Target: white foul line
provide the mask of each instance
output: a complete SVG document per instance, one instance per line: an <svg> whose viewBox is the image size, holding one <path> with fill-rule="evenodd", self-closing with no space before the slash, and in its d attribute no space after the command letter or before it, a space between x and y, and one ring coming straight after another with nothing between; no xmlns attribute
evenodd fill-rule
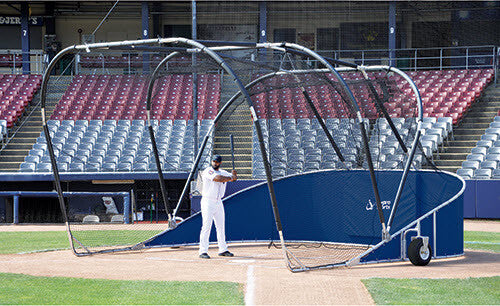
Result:
<svg viewBox="0 0 500 306"><path fill-rule="evenodd" d="M253 265L249 265L247 271L246 291L245 294L245 305L255 305L254 298L255 284L254 271L254 267Z"/></svg>

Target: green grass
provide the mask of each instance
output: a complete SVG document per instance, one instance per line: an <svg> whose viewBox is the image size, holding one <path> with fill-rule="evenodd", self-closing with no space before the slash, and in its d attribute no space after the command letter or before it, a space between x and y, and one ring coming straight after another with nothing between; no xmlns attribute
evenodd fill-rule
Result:
<svg viewBox="0 0 500 306"><path fill-rule="evenodd" d="M500 252L500 233L489 232L469 231L465 231L464 234L464 247L467 249L485 250L488 251Z"/></svg>
<svg viewBox="0 0 500 306"><path fill-rule="evenodd" d="M69 248L69 242L67 234L65 231L47 231L45 232L0 232L0 254L7 254L48 250Z"/></svg>
<svg viewBox="0 0 500 306"><path fill-rule="evenodd" d="M46 231L44 232L0 232L0 254L4 254L50 250L61 249L69 249L69 241L66 231ZM160 232L158 231L112 230L101 230L97 231L76 231L73 233L78 240L88 247L93 247L109 245L132 245L143 241Z"/></svg>
<svg viewBox="0 0 500 306"><path fill-rule="evenodd" d="M469 304L482 305L496 305L500 304L500 276L494 277L475 278L459 279L411 279L375 278L362 280L368 290L372 296L376 304L392 305L396 304L441 305L465 305Z"/></svg>
<svg viewBox="0 0 500 306"><path fill-rule="evenodd" d="M0 305L17 305L21 304L28 305L38 304L83 305L92 305L101 304L106 305L115 304L128 305L147 304L151 305L168 304L243 304L244 300L242 284L227 282L192 282L160 281L129 281L94 279L86 279L55 277L38 277L19 274L0 273Z"/></svg>
<svg viewBox="0 0 500 306"><path fill-rule="evenodd" d="M47 231L45 232L0 232L0 254L4 254L61 249L69 249L69 244L66 231ZM89 247L94 247L108 245L131 245L145 240L160 232L158 231L110 230L102 230L100 231L75 231L73 235ZM464 247L467 249L486 250L487 251L500 252L500 233L469 231L464 232Z"/></svg>

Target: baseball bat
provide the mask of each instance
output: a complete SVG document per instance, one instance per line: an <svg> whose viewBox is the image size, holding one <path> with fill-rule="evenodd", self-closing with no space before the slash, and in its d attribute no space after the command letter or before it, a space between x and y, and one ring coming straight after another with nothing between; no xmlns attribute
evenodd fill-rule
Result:
<svg viewBox="0 0 500 306"><path fill-rule="evenodd" d="M232 159L232 168L234 171L235 167L235 163L234 152L234 148L233 135L231 134L229 135L230 141L230 147Z"/></svg>

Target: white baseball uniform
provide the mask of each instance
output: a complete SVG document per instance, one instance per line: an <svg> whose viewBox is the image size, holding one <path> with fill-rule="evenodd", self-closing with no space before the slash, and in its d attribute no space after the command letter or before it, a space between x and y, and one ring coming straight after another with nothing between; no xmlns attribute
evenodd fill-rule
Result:
<svg viewBox="0 0 500 306"><path fill-rule="evenodd" d="M222 199L225 193L227 183L217 182L213 179L218 175L229 177L232 177L232 174L224 170L215 170L211 167L207 167L202 173L203 186L202 189L201 210L202 216L202 226L200 234L200 239L199 254L207 253L209 245L209 238L212 225L212 222L215 222L219 252L220 253L227 251L227 245L225 239L225 217Z"/></svg>

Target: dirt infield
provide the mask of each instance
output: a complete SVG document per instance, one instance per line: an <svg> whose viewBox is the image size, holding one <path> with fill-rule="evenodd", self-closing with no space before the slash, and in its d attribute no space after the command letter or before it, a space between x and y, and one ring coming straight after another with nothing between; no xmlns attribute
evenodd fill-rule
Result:
<svg viewBox="0 0 500 306"><path fill-rule="evenodd" d="M369 277L453 278L500 276L500 254L476 251L466 251L465 256L431 261L430 265L423 267L416 267L407 262L385 263L298 273L290 273L284 265L281 250L269 248L265 245L233 245L229 247L237 256L233 258L216 257L216 249L211 248L210 253L213 257L209 260L198 259L196 247L186 247L178 249L157 249L134 252L77 257L69 251L59 251L30 254L0 255L0 272L19 273L41 276L57 276L132 280L229 281L246 284L245 300L247 304L373 304L371 297L360 280ZM486 225L467 221L466 230L480 230L484 228L490 231L499 231L500 222L490 222ZM39 226L1 226L0 231L24 230L41 230ZM64 230L63 226L48 226L42 230Z"/></svg>

